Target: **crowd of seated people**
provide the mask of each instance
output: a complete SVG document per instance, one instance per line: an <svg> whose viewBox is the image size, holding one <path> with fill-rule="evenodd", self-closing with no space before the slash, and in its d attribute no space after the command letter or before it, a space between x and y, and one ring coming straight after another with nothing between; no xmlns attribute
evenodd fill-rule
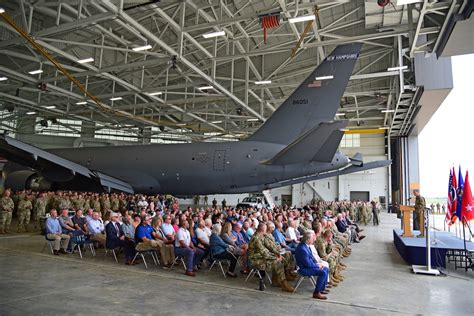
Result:
<svg viewBox="0 0 474 316"><path fill-rule="evenodd" d="M172 269L178 255L184 260L186 276L195 276L204 265L209 265L215 260L226 260L230 263L226 276L237 277L236 267L239 263L241 274L247 274L253 269L272 274L272 284L281 287L283 291L294 292L291 283L297 277L296 270L300 275L317 277L317 282L313 295L315 299L325 299L330 288L338 285L344 278L341 272L347 268L342 259L350 255L353 243L358 243L365 237L360 226L366 220L363 208L368 203L347 201L335 202L318 201L303 208L278 207L272 210L247 208L215 207L180 208L178 201L171 197L97 193L57 192L38 193L21 190L13 195L15 201L30 198L33 206L32 219L37 229L36 220L45 219L44 232L53 243L54 255L65 254L74 250L72 236L78 233L83 234L99 247L123 250L126 265L138 264L138 260L133 261L137 251L155 250L160 255L160 263L164 269Z"/></svg>

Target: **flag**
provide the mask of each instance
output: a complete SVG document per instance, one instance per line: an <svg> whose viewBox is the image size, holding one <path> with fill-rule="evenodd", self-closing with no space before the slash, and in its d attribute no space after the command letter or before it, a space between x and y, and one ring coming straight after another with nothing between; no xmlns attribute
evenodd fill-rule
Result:
<svg viewBox="0 0 474 316"><path fill-rule="evenodd" d="M320 80L314 80L313 82L309 83L307 87L312 88L318 88L322 86L320 85L322 85Z"/></svg>
<svg viewBox="0 0 474 316"><path fill-rule="evenodd" d="M468 171L466 171L466 174L464 187L462 201L462 205L461 210L462 208L461 218L464 223L473 219L474 219L474 206L472 194L469 182L468 175Z"/></svg>
<svg viewBox="0 0 474 316"><path fill-rule="evenodd" d="M446 217L445 219L448 224L449 225L453 224L455 219L454 215L456 211L456 204L457 200L456 189L456 177L455 172L453 167L450 171L448 189L448 193L447 210Z"/></svg>
<svg viewBox="0 0 474 316"><path fill-rule="evenodd" d="M464 183L461 171L461 167L459 165L458 180L456 191L457 198L456 207L456 215L455 215L457 219L461 219L462 203L462 198L464 186Z"/></svg>

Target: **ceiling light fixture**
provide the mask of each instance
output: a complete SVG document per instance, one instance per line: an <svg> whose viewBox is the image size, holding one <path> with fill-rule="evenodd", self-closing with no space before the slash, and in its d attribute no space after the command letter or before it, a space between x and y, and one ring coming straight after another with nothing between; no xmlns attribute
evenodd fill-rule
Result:
<svg viewBox="0 0 474 316"><path fill-rule="evenodd" d="M153 47L150 45L144 45L146 46L142 46L133 48L131 49L136 52L140 51L147 50L151 49Z"/></svg>
<svg viewBox="0 0 474 316"><path fill-rule="evenodd" d="M84 64L82 63L87 63L92 62L95 60L91 57L89 58L78 60L77 59L77 63Z"/></svg>
<svg viewBox="0 0 474 316"><path fill-rule="evenodd" d="M270 80L263 80L261 81L255 81L255 84L259 85L270 84L273 82Z"/></svg>
<svg viewBox="0 0 474 316"><path fill-rule="evenodd" d="M151 93L146 93L150 96L154 96L163 94L161 93L163 92L153 92Z"/></svg>
<svg viewBox="0 0 474 316"><path fill-rule="evenodd" d="M53 105L49 105L51 106L45 106L46 109L54 109L57 107Z"/></svg>
<svg viewBox="0 0 474 316"><path fill-rule="evenodd" d="M87 104L87 101L79 101L81 102L76 102L76 105L83 105Z"/></svg>
<svg viewBox="0 0 474 316"><path fill-rule="evenodd" d="M414 3L423 2L422 0L397 0L396 3L397 6L400 6Z"/></svg>
<svg viewBox="0 0 474 316"><path fill-rule="evenodd" d="M406 65L402 65L404 66L396 67L391 67L386 70L388 71L403 70L407 69L409 67Z"/></svg>
<svg viewBox="0 0 474 316"><path fill-rule="evenodd" d="M387 130L390 128L388 127L379 127L379 129L383 130Z"/></svg>
<svg viewBox="0 0 474 316"><path fill-rule="evenodd" d="M246 120L249 122L259 121L259 119L257 118L251 118Z"/></svg>
<svg viewBox="0 0 474 316"><path fill-rule="evenodd" d="M343 116L346 114L344 113L337 113L334 115L339 116Z"/></svg>
<svg viewBox="0 0 474 316"><path fill-rule="evenodd" d="M186 126L186 123L177 123L176 126Z"/></svg>
<svg viewBox="0 0 474 316"><path fill-rule="evenodd" d="M207 90L215 88L212 86L202 86L204 87L200 87L197 89L202 90Z"/></svg>
<svg viewBox="0 0 474 316"><path fill-rule="evenodd" d="M325 76L319 76L314 79L316 80L329 80L334 78L334 76L332 75L329 75Z"/></svg>
<svg viewBox="0 0 474 316"><path fill-rule="evenodd" d="M112 101L115 101L120 100L123 98L121 97L114 97L109 99Z"/></svg>
<svg viewBox="0 0 474 316"><path fill-rule="evenodd" d="M42 73L44 71L40 69L37 70L31 71L30 70L29 74L33 75Z"/></svg>
<svg viewBox="0 0 474 316"><path fill-rule="evenodd" d="M224 36L225 34L225 32L223 31L218 31L214 32L208 33L202 35L204 38L209 39L207 38L212 38L220 36Z"/></svg>
<svg viewBox="0 0 474 316"><path fill-rule="evenodd" d="M3 14L5 11L3 8L0 8L0 14Z"/></svg>
<svg viewBox="0 0 474 316"><path fill-rule="evenodd" d="M291 23L295 23L308 21L315 20L315 15L308 15L306 16L302 16L288 19L289 22Z"/></svg>
<svg viewBox="0 0 474 316"><path fill-rule="evenodd" d="M32 111L28 112L25 113L28 115L33 115L37 113L33 111Z"/></svg>
<svg viewBox="0 0 474 316"><path fill-rule="evenodd" d="M4 81L9 79L6 77L0 77L0 81Z"/></svg>
<svg viewBox="0 0 474 316"><path fill-rule="evenodd" d="M396 111L392 109L388 109L390 110L383 110L380 112L385 113L391 113Z"/></svg>
<svg viewBox="0 0 474 316"><path fill-rule="evenodd" d="M210 123L215 124L219 124L223 122L220 120L216 121L213 121Z"/></svg>

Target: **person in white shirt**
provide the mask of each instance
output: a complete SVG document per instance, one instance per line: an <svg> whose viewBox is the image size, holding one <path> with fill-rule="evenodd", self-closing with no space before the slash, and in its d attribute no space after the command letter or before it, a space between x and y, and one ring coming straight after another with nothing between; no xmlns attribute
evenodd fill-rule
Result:
<svg viewBox="0 0 474 316"><path fill-rule="evenodd" d="M186 270L185 274L189 276L195 276L195 272L197 272L197 266L204 254L204 251L199 248L194 246L191 240L190 233L188 229L189 225L188 221L184 220L180 222L180 227L176 235L175 242L175 251L174 249L175 256L183 257L186 262Z"/></svg>
<svg viewBox="0 0 474 316"><path fill-rule="evenodd" d="M148 202L147 202L145 197L143 195L140 200L137 204L139 208L145 208L145 210L148 206Z"/></svg>
<svg viewBox="0 0 474 316"><path fill-rule="evenodd" d="M287 245L291 247L292 248L296 248L299 242L298 235L297 237L296 224L297 224L295 220L291 219L289 220L289 224L285 234Z"/></svg>
<svg viewBox="0 0 474 316"><path fill-rule="evenodd" d="M94 212L92 213L92 217L88 222L88 230L90 234L90 239L98 242L103 246L105 246L106 240L106 236L104 232L105 227L102 221L98 212Z"/></svg>
<svg viewBox="0 0 474 316"><path fill-rule="evenodd" d="M171 219L170 215L165 215L163 218L163 223L161 226L161 228L167 239L171 241L174 240L175 240L175 231L172 224L171 223Z"/></svg>
<svg viewBox="0 0 474 316"><path fill-rule="evenodd" d="M94 211L94 210L90 208L90 209L87 210L87 213L85 217L87 223L92 219L92 215Z"/></svg>
<svg viewBox="0 0 474 316"><path fill-rule="evenodd" d="M212 232L206 227L206 224L204 220L202 220L199 222L199 226L196 230L196 236L199 242L200 243L205 246L209 246L210 237L210 233L208 232ZM212 226L212 222L211 220L211 224Z"/></svg>
<svg viewBox="0 0 474 316"><path fill-rule="evenodd" d="M203 258L207 258L210 252L210 232L206 226L206 225L205 221L201 219L199 222L199 227L195 230L196 236L198 243L198 247L202 249L204 252ZM211 224L212 226L212 222L211 220Z"/></svg>

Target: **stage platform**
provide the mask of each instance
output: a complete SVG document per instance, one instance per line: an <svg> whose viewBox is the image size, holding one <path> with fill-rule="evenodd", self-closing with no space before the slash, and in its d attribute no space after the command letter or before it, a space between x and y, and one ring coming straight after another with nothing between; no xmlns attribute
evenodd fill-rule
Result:
<svg viewBox="0 0 474 316"><path fill-rule="evenodd" d="M426 265L426 242L425 238L407 237L403 237L400 235L404 232L399 229L394 229L393 232L394 244L402 258L408 263L412 265ZM446 267L446 252L449 250L464 250L464 245L463 240L455 236L450 232L435 232L431 231L431 265L434 267ZM466 246L468 250L474 251L474 243L466 241ZM413 231L415 236L419 234L419 231Z"/></svg>

